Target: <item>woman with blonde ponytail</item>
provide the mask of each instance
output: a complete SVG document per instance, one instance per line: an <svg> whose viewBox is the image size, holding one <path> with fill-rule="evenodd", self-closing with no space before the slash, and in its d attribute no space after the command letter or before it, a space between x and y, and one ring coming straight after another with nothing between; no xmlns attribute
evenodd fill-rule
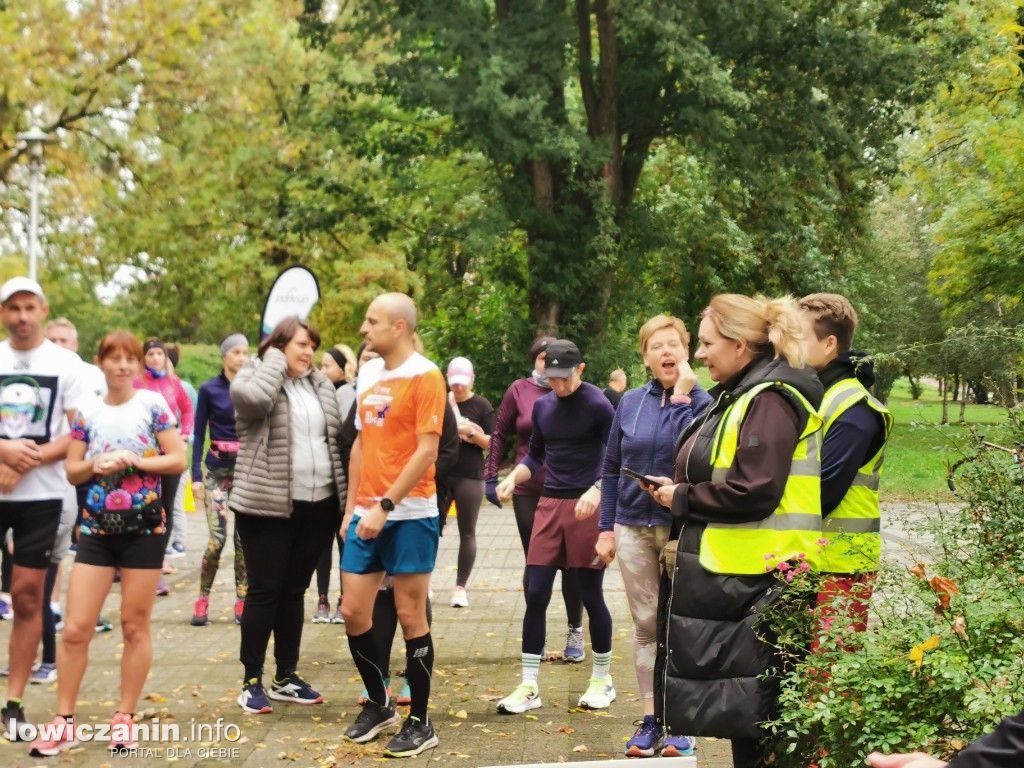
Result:
<svg viewBox="0 0 1024 768"><path fill-rule="evenodd" d="M761 723L773 716L778 698L778 681L769 672L781 666L772 646L762 638L771 630L756 623L763 610L785 590L785 572L809 569L820 537L820 470L817 437L822 422L816 413L824 392L813 370L804 365L802 318L794 299L716 295L701 315L697 360L703 362L717 386L709 391L716 401L682 433L677 443L675 478L651 477L650 493L672 513L675 560L663 577L659 610L659 647L655 670L656 716L667 733L732 739L734 767L759 768L765 765Z"/></svg>

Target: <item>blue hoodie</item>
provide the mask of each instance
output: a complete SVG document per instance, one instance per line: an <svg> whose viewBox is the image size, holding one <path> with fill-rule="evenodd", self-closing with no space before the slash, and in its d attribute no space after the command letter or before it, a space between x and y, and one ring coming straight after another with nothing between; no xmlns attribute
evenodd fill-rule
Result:
<svg viewBox="0 0 1024 768"><path fill-rule="evenodd" d="M666 402L662 408L663 387L656 379L643 386L630 390L622 396L609 434L603 472L599 530L612 531L615 523L640 526L667 526L671 524L671 513L662 507L632 479L620 476L619 469L625 467L645 475L673 477L675 472L675 442L686 426L712 402L712 397L697 384L690 393L691 403L686 404Z"/></svg>

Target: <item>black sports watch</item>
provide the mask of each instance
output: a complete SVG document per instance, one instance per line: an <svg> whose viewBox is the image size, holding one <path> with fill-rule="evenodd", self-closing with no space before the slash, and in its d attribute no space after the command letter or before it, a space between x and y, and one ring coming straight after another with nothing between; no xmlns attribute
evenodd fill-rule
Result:
<svg viewBox="0 0 1024 768"><path fill-rule="evenodd" d="M385 497L380 499L379 503L381 507L384 511L388 513L392 512L395 508L395 505L389 498Z"/></svg>

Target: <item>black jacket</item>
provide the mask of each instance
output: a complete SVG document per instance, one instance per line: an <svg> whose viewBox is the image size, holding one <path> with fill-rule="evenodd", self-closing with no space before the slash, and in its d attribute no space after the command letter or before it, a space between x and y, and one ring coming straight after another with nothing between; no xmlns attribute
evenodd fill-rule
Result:
<svg viewBox="0 0 1024 768"><path fill-rule="evenodd" d="M723 415L737 397L765 380L789 384L818 409L824 390L811 368L792 369L784 360L761 358L709 393L717 400L681 435L677 460L674 537L679 536L674 570L663 575L659 604L659 638L655 671L656 715L671 734L750 739L761 737L760 723L772 716L778 695L778 680L764 675L778 664L773 646L761 638L767 628L756 625L767 603L778 597L780 581L769 573L754 576L712 574L699 564L700 537L709 521L740 522L767 519L781 500L792 454L807 418L805 410L786 389L770 388L757 395L741 425L740 449L723 483L711 483L711 442ZM757 475L770 467L774 477Z"/></svg>
<svg viewBox="0 0 1024 768"><path fill-rule="evenodd" d="M979 739L959 753L949 764L949 768L1018 768L1024 764L1024 711L1017 715L1005 718L993 732Z"/></svg>

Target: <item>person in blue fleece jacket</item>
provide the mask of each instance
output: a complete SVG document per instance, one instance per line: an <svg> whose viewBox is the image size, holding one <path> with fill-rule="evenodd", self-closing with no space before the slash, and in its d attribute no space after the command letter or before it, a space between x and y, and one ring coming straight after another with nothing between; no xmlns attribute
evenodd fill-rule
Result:
<svg viewBox="0 0 1024 768"><path fill-rule="evenodd" d="M634 661L645 718L626 745L627 756L652 757L659 746L667 757L692 753L692 741L684 736L665 736L654 720L654 674L660 570L659 555L669 539L671 516L637 481L620 475L619 469L627 468L644 475L673 476L676 438L712 402L709 394L697 385L696 376L688 364L689 333L681 319L661 314L645 323L639 334L641 353L654 378L643 386L626 392L619 403L611 429L603 469L599 534L596 553L608 564L617 556L634 624Z"/></svg>

